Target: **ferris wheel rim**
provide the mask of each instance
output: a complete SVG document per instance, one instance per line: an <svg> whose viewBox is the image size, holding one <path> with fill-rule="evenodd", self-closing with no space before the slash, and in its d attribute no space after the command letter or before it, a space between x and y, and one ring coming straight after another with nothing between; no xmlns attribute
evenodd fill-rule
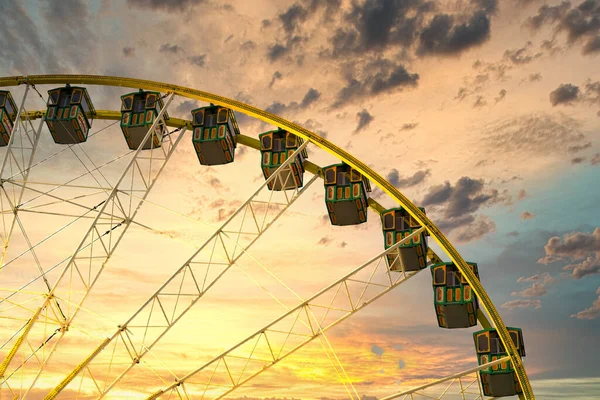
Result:
<svg viewBox="0 0 600 400"><path fill-rule="evenodd" d="M45 75L35 75L0 77L0 87L24 85L30 86L50 84L83 84L103 86L136 88L176 94L180 96L223 106L270 124L278 126L314 144L357 170L375 184L409 213L434 239L457 267L478 298L481 306L489 315L510 358L525 398L536 399L520 356L495 306L482 285L460 254L447 238L425 214L395 187L370 167L343 149L324 138L298 125L278 116L242 102L188 87L155 81L135 78L100 75L66 74L47 74Z"/></svg>

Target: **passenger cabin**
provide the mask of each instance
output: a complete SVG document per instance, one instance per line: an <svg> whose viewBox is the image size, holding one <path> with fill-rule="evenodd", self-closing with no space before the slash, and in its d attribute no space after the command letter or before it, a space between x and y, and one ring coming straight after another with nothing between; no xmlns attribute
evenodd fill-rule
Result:
<svg viewBox="0 0 600 400"><path fill-rule="evenodd" d="M94 117L96 113L87 91L86 88L68 86L57 88L48 91L47 111L45 120L49 130L55 143L60 144L73 144L82 143L87 140L89 130L91 126L90 120Z"/></svg>
<svg viewBox="0 0 600 400"><path fill-rule="evenodd" d="M427 251L428 249L426 237L428 232L424 231L401 245L397 249L386 254L388 266L393 271L416 271L425 268L427 264ZM382 228L384 236L384 243L385 249L388 249L420 228L421 226L404 208L392 208L384 211L382 215ZM424 212L424 208L419 208Z"/></svg>
<svg viewBox="0 0 600 400"><path fill-rule="evenodd" d="M282 129L278 129L260 134L259 136L261 156L261 167L266 180L302 145L303 140L295 135ZM268 189L278 191L298 188L303 187L304 161L307 157L307 150L304 148L289 165L290 168L281 172L279 177L268 183Z"/></svg>
<svg viewBox="0 0 600 400"><path fill-rule="evenodd" d="M135 150L140 147L144 138L160 112L163 108L164 104L159 92L146 91L140 90L141 91L131 93L121 96L122 103L121 112L122 116L120 125L128 146L130 150ZM163 120L156 125L154 131L148 139L143 145L142 149L144 150L161 147L163 137L166 132L166 127L165 122L169 117L166 111L163 115Z"/></svg>
<svg viewBox="0 0 600 400"><path fill-rule="evenodd" d="M199 160L202 165L220 165L230 163L234 160L237 137L240 133L233 111L227 108L212 105L192 110L192 122L193 132L192 141Z"/></svg>
<svg viewBox="0 0 600 400"><path fill-rule="evenodd" d="M368 198L368 194L371 190L370 184L367 178L347 164L342 163L328 166L323 168L324 175L325 199L327 209L332 225L342 226L360 224L367 221Z"/></svg>
<svg viewBox="0 0 600 400"><path fill-rule="evenodd" d="M478 300L472 291L470 286L455 264L451 262L435 264L431 266L434 292L434 303L439 327L451 329L471 327L477 325ZM476 263L466 262L476 276L479 280L478 268Z"/></svg>
<svg viewBox="0 0 600 400"><path fill-rule="evenodd" d="M486 396L496 397L513 396L523 393L511 362L507 361L484 369L479 372L483 391ZM508 355L500 339L496 329L487 329L473 333L478 358L479 366L507 356ZM510 336L517 349L520 356L525 358L525 349L523 339L522 330L518 328L513 328L507 327Z"/></svg>
<svg viewBox="0 0 600 400"><path fill-rule="evenodd" d="M13 130L15 119L17 115L18 109L15 104L11 94L9 91L0 91L0 147L8 146L10 139Z"/></svg>

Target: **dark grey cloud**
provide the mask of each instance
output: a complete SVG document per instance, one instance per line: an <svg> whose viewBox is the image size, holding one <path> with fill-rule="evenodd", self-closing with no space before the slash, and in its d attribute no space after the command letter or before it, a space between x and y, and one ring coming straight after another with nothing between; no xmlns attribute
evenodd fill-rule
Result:
<svg viewBox="0 0 600 400"><path fill-rule="evenodd" d="M531 73L527 78L528 81L531 82L537 82L542 80L542 76L541 73Z"/></svg>
<svg viewBox="0 0 600 400"><path fill-rule="evenodd" d="M332 107L337 108L347 104L366 97L375 96L386 93L393 93L416 87L418 84L419 74L408 72L404 65L385 59L379 59L366 64L359 73L349 72L346 78L346 84L337 94Z"/></svg>
<svg viewBox="0 0 600 400"><path fill-rule="evenodd" d="M204 67L206 63L206 54L200 54L202 55L197 55L188 57L187 61L193 65L200 67Z"/></svg>
<svg viewBox="0 0 600 400"><path fill-rule="evenodd" d="M565 32L568 44L572 46L579 43L583 44L582 51L584 55L597 53L600 49L600 2L597 0L586 0L576 5L568 1L564 1L558 5L552 6L544 5L540 7L537 14L529 18L525 23L534 31L539 30L542 26L547 25L553 27L556 32Z"/></svg>
<svg viewBox="0 0 600 400"><path fill-rule="evenodd" d="M486 189L483 180L476 180L465 176L461 178L452 186L448 181L441 185L432 186L425 195L420 204L425 207L430 206L444 206L444 217L449 218L465 217L465 215L473 213L483 207L499 203L507 203L511 200L506 197L505 193L501 194L497 189Z"/></svg>
<svg viewBox="0 0 600 400"><path fill-rule="evenodd" d="M573 146L571 146L567 147L567 151L571 154L579 153L580 151L591 148L592 146L592 142L588 142L585 144L580 144Z"/></svg>
<svg viewBox="0 0 600 400"><path fill-rule="evenodd" d="M174 116L178 116L185 119L191 119L191 113L190 115L191 110L198 108L200 106L197 100L185 100L175 107L173 110L169 109L169 113Z"/></svg>
<svg viewBox="0 0 600 400"><path fill-rule="evenodd" d="M282 79L283 76L281 72L279 71L275 71L273 74L272 78L268 86L270 88L274 85L276 81Z"/></svg>
<svg viewBox="0 0 600 400"><path fill-rule="evenodd" d="M172 55L176 55L183 51L182 47L176 44L165 43L160 45L159 50L160 53L166 53Z"/></svg>
<svg viewBox="0 0 600 400"><path fill-rule="evenodd" d="M578 100L579 93L579 87L569 83L567 84L561 84L558 88L551 92L549 96L550 102L554 107L560 104L572 104L573 102Z"/></svg>
<svg viewBox="0 0 600 400"><path fill-rule="evenodd" d="M354 134L358 133L368 127L370 123L374 120L374 116L373 116L365 109L364 109L359 112L356 115L358 122L356 129L354 130Z"/></svg>
<svg viewBox="0 0 600 400"><path fill-rule="evenodd" d="M528 42L525 46L518 49L507 49L504 54L504 58L510 61L516 65L522 65L527 64L538 58L542 56L541 52L536 53L532 53L530 49L532 46L532 42Z"/></svg>
<svg viewBox="0 0 600 400"><path fill-rule="evenodd" d="M135 48L127 46L122 49L122 51L124 56L127 57L131 57L135 56Z"/></svg>
<svg viewBox="0 0 600 400"><path fill-rule="evenodd" d="M480 45L485 42L490 38L491 30L491 24L489 16L483 11L478 11L466 22L460 23L456 23L453 16L445 14L436 15L423 30L419 36L420 41L417 53L424 55L456 55L470 48Z"/></svg>
<svg viewBox="0 0 600 400"><path fill-rule="evenodd" d="M293 101L287 104L277 101L266 107L265 111L278 115L287 112L297 112L308 108L314 104L320 99L321 93L317 90L311 87L304 96L300 103Z"/></svg>
<svg viewBox="0 0 600 400"><path fill-rule="evenodd" d="M293 36L286 39L284 44L278 43L269 46L267 53L267 57L270 62L273 62L291 54L292 50L305 40L305 38L298 36Z"/></svg>
<svg viewBox="0 0 600 400"><path fill-rule="evenodd" d="M164 11L170 13L189 11L193 7L202 3L206 3L206 0L127 0L128 5L131 7L155 11Z"/></svg>
<svg viewBox="0 0 600 400"><path fill-rule="evenodd" d="M295 31L297 27L300 23L305 21L309 13L310 12L299 3L295 3L290 6L286 11L278 16L283 25L283 27L286 33L291 34Z"/></svg>
<svg viewBox="0 0 600 400"><path fill-rule="evenodd" d="M397 169L392 169L386 176L387 181L393 185L398 188L403 188L415 186L425 181L427 177L431 175L431 169L417 171L413 175L405 177L401 177Z"/></svg>
<svg viewBox="0 0 600 400"><path fill-rule="evenodd" d="M508 205L512 203L512 199L505 191L501 193L496 189L486 188L483 180L477 180L467 177L462 177L453 185L447 181L443 184L430 187L418 205L431 208L429 211L440 215L440 219L436 221L436 225L443 231L447 233L453 232L455 239L462 242L467 242L475 240L491 232L495 232L496 226L494 222L487 217L475 214L481 209L496 204L503 204Z"/></svg>
<svg viewBox="0 0 600 400"><path fill-rule="evenodd" d="M583 163L585 160L585 158L583 157L575 157L571 159L571 164L575 165Z"/></svg>

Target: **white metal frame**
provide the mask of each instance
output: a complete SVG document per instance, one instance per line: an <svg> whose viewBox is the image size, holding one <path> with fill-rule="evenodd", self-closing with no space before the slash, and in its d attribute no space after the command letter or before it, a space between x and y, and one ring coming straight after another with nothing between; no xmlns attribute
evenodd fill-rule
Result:
<svg viewBox="0 0 600 400"><path fill-rule="evenodd" d="M30 355L22 359L37 361L34 368L35 377L23 394L24 398L34 385L72 322L131 223L183 136L185 129L181 130L174 141L170 134L165 137L157 155L153 150L142 152L143 146L157 127L175 94L170 94L163 108L154 121L148 132L106 200L102 202L92 224L42 304L34 313L0 367L0 387L5 386L15 395L11 387L10 380L15 371L22 369L15 357L19 351ZM57 308L56 298L68 299L68 306L65 311ZM35 338L29 337L36 322L43 322L44 329L35 330ZM134 194L142 197L141 202L134 201ZM15 366L10 374L5 374L11 364ZM49 335L47 327L54 325L53 333ZM58 337L52 343L52 339L57 333ZM42 355L37 354L41 348Z"/></svg>
<svg viewBox="0 0 600 400"><path fill-rule="evenodd" d="M224 391L212 399L220 399L323 334L329 329L338 324L401 284L420 271L410 273L390 271L387 267L386 255L414 237L426 230L422 227L324 289L262 328L252 335L208 362L148 397L148 400L159 398L163 395L189 399L193 388L198 389L202 387L205 393L210 389ZM387 279L386 284L372 282L373 278L380 268L384 268ZM354 298L349 288L350 284L359 284L362 289L358 298ZM208 381L189 382L197 375L203 372ZM368 271L369 267L373 268L366 281L355 278ZM279 348L274 344L278 335L283 335L283 345ZM334 304L339 293L342 293L343 305ZM245 346L247 350L241 356L235 353ZM374 294L368 293L369 288L378 291ZM336 317L332 313L342 313ZM317 318L320 309L323 313ZM266 354L268 358L261 358Z"/></svg>
<svg viewBox="0 0 600 400"><path fill-rule="evenodd" d="M276 192L268 190L268 184L277 179L285 188L289 179L293 179L291 164L309 142L305 142L267 179L260 186L207 240L140 308L107 339L53 390L44 398L48 400L53 399L72 382L75 377L83 372L81 379L88 378L93 382L100 398L104 397L152 348L204 295L247 251L263 234L311 185L319 176L314 176L301 188ZM129 355L126 361L115 359L115 352ZM265 202L257 200L262 193L270 193L269 200ZM281 193L281 202L273 201L274 193ZM100 356L105 358L94 365L93 361ZM114 373L118 371L115 378L109 378L109 372ZM150 333L149 327L160 329ZM271 208L276 214L269 215ZM187 305L181 306L185 299ZM242 236L247 238L244 242Z"/></svg>

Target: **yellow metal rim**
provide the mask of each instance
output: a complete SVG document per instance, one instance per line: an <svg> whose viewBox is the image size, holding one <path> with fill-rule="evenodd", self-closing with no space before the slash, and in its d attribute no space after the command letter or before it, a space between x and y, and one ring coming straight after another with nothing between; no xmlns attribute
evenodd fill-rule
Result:
<svg viewBox="0 0 600 400"><path fill-rule="evenodd" d="M482 308L486 311L497 330L501 340L511 359L525 399L535 400L534 395L521 359L513 342L497 310L480 282L462 257L450 242L425 214L396 188L372 169L349 153L323 138L300 126L268 112L232 99L202 91L182 86L142 79L96 75L31 75L25 76L0 77L0 87L13 86L24 84L32 85L57 84L83 84L107 86L117 86L138 89L151 90L167 93L174 93L181 96L223 106L284 129L309 141L359 171L408 211L411 216L424 227L459 269L475 293L479 298Z"/></svg>

